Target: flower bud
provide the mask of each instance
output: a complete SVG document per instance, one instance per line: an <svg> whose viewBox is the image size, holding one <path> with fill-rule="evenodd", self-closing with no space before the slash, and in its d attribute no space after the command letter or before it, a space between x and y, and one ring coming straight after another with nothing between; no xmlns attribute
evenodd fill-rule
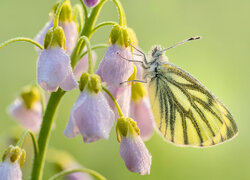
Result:
<svg viewBox="0 0 250 180"><path fill-rule="evenodd" d="M85 5L89 7L93 7L97 5L98 4L100 0L84 0Z"/></svg>
<svg viewBox="0 0 250 180"><path fill-rule="evenodd" d="M20 167L22 167L24 163L25 159L25 151L19 147L17 146L9 146L6 150L3 156L3 162L0 163L0 179L3 180L22 180L22 173Z"/></svg>

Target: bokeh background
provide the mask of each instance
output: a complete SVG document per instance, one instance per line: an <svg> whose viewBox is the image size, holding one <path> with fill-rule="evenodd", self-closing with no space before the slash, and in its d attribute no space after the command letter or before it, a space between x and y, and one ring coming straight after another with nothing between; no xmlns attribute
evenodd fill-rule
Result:
<svg viewBox="0 0 250 180"><path fill-rule="evenodd" d="M90 144L84 144L80 136L73 139L67 139L63 134L69 115L70 110L79 93L78 89L65 95L59 108L56 118L56 128L52 133L50 145L58 149L69 151L84 166L96 170L104 175L110 180L183 180L219 180L224 179L231 180L238 179L243 180L250 179L250 120L249 116L250 102L250 72L249 68L250 62L250 19L250 0L195 0L191 1L181 0L122 0L127 17L128 25L134 29L139 40L139 45L145 52L149 51L152 45L159 44L166 47L192 36L199 35L203 36L202 40L185 44L167 52L170 61L186 70L196 77L218 97L226 104L234 116L239 128L239 134L233 141L211 148L185 148L177 147L163 141L156 132L146 144L152 156L152 166L150 175L142 176L129 172L126 168L119 154L119 145L116 140L114 128L108 140L103 140ZM5 138L18 132L18 125L6 114L6 109L25 85L36 82L36 66L37 54L31 44L17 42L0 50L0 77L1 81L0 96L0 129L1 141L0 150L1 154L7 146ZM0 42L16 36L34 37L46 23L50 9L56 1L48 0L39 1L35 0L10 0L6 1L0 0ZM110 1L104 7L98 21L109 20L118 20L115 5ZM106 27L96 33L91 40L92 44L107 42L110 28ZM55 173L51 164L47 162L44 180ZM101 60L105 50L97 50L99 60ZM30 169L26 167L25 180ZM79 1L73 0L73 4Z"/></svg>

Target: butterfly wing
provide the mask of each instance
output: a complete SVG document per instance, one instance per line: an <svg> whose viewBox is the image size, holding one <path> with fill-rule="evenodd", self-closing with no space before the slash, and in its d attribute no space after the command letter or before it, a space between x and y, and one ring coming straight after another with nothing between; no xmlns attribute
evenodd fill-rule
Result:
<svg viewBox="0 0 250 180"><path fill-rule="evenodd" d="M180 68L169 63L160 66L159 70L151 80L149 84L149 90L150 100L156 124L160 132L164 139L178 145L199 147L204 146L210 146L221 143L230 139L236 135L238 131L232 115L222 102L219 101L210 91L191 75Z"/></svg>

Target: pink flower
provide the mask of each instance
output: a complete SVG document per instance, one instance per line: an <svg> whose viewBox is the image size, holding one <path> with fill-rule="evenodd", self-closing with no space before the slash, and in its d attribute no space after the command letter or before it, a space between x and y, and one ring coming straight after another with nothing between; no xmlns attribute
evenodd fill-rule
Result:
<svg viewBox="0 0 250 180"><path fill-rule="evenodd" d="M23 126L28 129L30 129L35 132L37 132L39 131L42 120L42 106L40 101L34 102L32 108L28 109L21 98L19 98L15 100L8 109L9 114L14 118Z"/></svg>
<svg viewBox="0 0 250 180"><path fill-rule="evenodd" d="M59 47L55 47L42 50L38 58L37 65L37 78L38 82L43 89L52 92L57 90L59 86L64 90L67 91L77 88L78 84L73 76L73 74L70 62L70 58L63 49L58 46Z"/></svg>
<svg viewBox="0 0 250 180"><path fill-rule="evenodd" d="M144 141L149 139L152 135L154 130L153 121L153 116L149 101L148 97L144 97L144 98L139 101L140 102L135 102L132 100L131 99L130 110L130 117L134 119L137 123L138 126L140 130L140 135L141 137Z"/></svg>
<svg viewBox="0 0 250 180"><path fill-rule="evenodd" d="M136 172L142 175L149 174L150 174L150 170L152 157L151 156L142 140L140 136L132 136L134 135L130 136L122 137L120 147L120 154L127 168L132 172Z"/></svg>
<svg viewBox="0 0 250 180"><path fill-rule="evenodd" d="M8 159L4 160L1 164L0 162L0 180L22 180L22 171L21 173L20 164L19 166L18 162L12 162Z"/></svg>
<svg viewBox="0 0 250 180"><path fill-rule="evenodd" d="M119 102L119 103L122 107L122 109L126 117L126 112L129 112L129 105L130 93L128 89L130 87L128 84L120 85L121 82L127 81L133 72L133 68L132 63L129 62L120 57L122 56L127 59L132 59L131 55L130 50L129 48L124 48L116 45L113 45L109 46L103 58L97 71L97 73L102 79L102 81L107 83L107 87L108 89L114 96ZM109 97L108 96L109 103L113 108L114 106L112 101L111 101Z"/></svg>
<svg viewBox="0 0 250 180"><path fill-rule="evenodd" d="M130 117L134 119L137 123L138 126L140 130L140 135L141 137L144 141L149 139L152 135L154 130L154 124L153 115L150 104L146 88L143 83L137 82L132 84L132 93L130 105ZM143 68L137 63L135 63L135 64L137 68L137 72L136 79L143 80ZM135 56L134 60L141 60L141 57L140 59Z"/></svg>
<svg viewBox="0 0 250 180"><path fill-rule="evenodd" d="M84 0L85 5L89 7L93 7L97 5L98 4L100 0Z"/></svg>
<svg viewBox="0 0 250 180"><path fill-rule="evenodd" d="M85 143L93 142L103 138L107 139L108 137L114 121L114 115L108 104L108 103L103 94L99 91L97 94L83 91L72 108L68 124L64 132L67 137L71 138L75 136L80 133L82 136Z"/></svg>
<svg viewBox="0 0 250 180"><path fill-rule="evenodd" d="M59 24L63 29L65 35L66 43L66 51L69 55L72 52L75 46L78 36L77 26L76 26L75 22L72 21L70 22L67 21L63 22L60 21ZM35 38L35 42L36 40L39 44L44 45L44 39L46 34L51 27L53 27L53 22L54 18L51 18L45 25L43 28L38 34ZM37 51L40 52L40 49L37 48Z"/></svg>

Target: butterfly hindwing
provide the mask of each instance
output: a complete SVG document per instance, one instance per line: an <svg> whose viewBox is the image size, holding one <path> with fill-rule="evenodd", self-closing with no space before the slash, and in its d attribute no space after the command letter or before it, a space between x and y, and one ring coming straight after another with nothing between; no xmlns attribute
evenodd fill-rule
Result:
<svg viewBox="0 0 250 180"><path fill-rule="evenodd" d="M228 110L212 93L197 80L185 71L169 63L161 65L161 66L149 83L149 92L151 104L156 124L160 132L165 139L179 145L194 146L198 147L203 146L210 146L221 143L234 137L238 132L237 127L230 112Z"/></svg>

